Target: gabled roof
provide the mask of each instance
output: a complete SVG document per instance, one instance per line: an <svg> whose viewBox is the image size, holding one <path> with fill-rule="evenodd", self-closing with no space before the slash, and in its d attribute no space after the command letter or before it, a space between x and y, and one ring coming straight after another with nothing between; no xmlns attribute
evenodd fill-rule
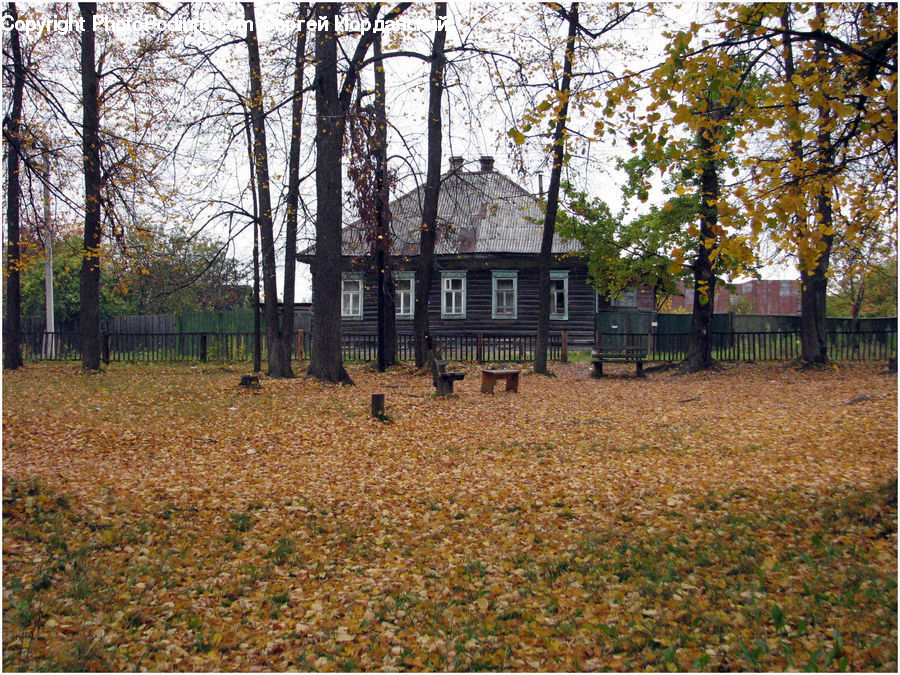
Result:
<svg viewBox="0 0 900 675"><path fill-rule="evenodd" d="M513 181L496 171L468 171L454 169L442 175L438 211L438 234L435 255L443 255L503 253L508 254L537 254L540 250L544 212L538 199ZM391 254L398 256L418 256L424 193L424 185L390 202L393 238ZM358 256L369 254L364 233L358 221L343 229L343 255ZM578 242L563 240L555 234L552 252L558 254L581 251Z"/></svg>

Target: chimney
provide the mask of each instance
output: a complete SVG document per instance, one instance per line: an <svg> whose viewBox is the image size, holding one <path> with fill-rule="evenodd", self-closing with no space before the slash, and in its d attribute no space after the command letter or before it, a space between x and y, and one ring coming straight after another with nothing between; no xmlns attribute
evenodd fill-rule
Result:
<svg viewBox="0 0 900 675"><path fill-rule="evenodd" d="M462 170L464 162L464 158L461 156L451 156L449 162L450 160L450 170L454 172Z"/></svg>
<svg viewBox="0 0 900 675"><path fill-rule="evenodd" d="M492 172L494 169L494 158L491 156L481 156L480 159L480 172Z"/></svg>

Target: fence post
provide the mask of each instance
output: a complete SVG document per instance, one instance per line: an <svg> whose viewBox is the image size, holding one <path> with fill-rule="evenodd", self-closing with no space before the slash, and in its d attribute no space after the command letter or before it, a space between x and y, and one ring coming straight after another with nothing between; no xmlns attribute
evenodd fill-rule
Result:
<svg viewBox="0 0 900 675"><path fill-rule="evenodd" d="M102 336L102 354L103 362L108 365L110 362L110 334L105 332Z"/></svg>
<svg viewBox="0 0 900 675"><path fill-rule="evenodd" d="M298 360L304 360L304 333L303 329L298 329L297 346L297 356Z"/></svg>
<svg viewBox="0 0 900 675"><path fill-rule="evenodd" d="M207 333L200 333L200 362L204 364L207 360Z"/></svg>
<svg viewBox="0 0 900 675"><path fill-rule="evenodd" d="M484 338L483 333L479 332L477 336L476 349L476 361L480 364L484 363Z"/></svg>
<svg viewBox="0 0 900 675"><path fill-rule="evenodd" d="M568 363L568 331L562 331L561 344L561 359L562 363Z"/></svg>

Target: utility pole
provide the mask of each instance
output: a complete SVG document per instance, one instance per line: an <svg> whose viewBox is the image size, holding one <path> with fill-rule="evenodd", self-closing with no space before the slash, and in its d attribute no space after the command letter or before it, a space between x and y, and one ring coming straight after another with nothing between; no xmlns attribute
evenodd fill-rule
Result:
<svg viewBox="0 0 900 675"><path fill-rule="evenodd" d="M43 344L43 359L53 359L56 355L55 317L53 271L53 240L50 213L50 199L49 184L50 174L49 166L46 170L45 181L43 185L43 214L45 258L45 294L46 326Z"/></svg>

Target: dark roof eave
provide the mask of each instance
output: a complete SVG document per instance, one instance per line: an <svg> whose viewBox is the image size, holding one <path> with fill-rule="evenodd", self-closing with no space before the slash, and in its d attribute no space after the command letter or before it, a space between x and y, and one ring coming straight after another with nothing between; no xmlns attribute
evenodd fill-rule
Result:
<svg viewBox="0 0 900 675"><path fill-rule="evenodd" d="M439 263L455 260L463 260L470 262L508 260L539 260L541 254L526 252L482 252L484 253L440 254L435 255L435 261ZM585 263L587 256L582 252L562 252L552 254L553 260L557 262L563 260L571 260ZM341 258L353 265L367 264L372 260L372 256L365 255L361 256L344 254ZM419 254L389 256L389 263L394 264L401 261L405 263L417 263L419 259Z"/></svg>

